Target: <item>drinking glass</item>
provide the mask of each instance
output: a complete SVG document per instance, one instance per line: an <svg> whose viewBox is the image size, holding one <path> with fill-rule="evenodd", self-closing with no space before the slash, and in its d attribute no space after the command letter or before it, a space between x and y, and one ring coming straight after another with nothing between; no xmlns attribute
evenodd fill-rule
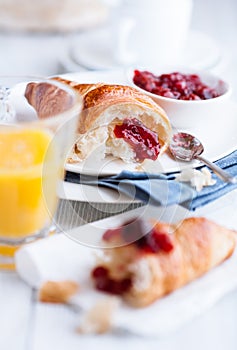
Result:
<svg viewBox="0 0 237 350"><path fill-rule="evenodd" d="M64 165L67 155L75 140L77 125L82 107L82 102L79 96L68 86L52 79L25 77L0 77L0 268L14 268L14 252L23 244L29 243L46 236L50 233L52 222L57 206L57 187L64 174Z"/></svg>

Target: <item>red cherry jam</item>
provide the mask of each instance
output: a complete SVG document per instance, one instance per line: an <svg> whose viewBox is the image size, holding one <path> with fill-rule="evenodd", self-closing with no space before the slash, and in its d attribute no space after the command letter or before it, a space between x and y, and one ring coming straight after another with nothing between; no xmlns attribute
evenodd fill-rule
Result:
<svg viewBox="0 0 237 350"><path fill-rule="evenodd" d="M208 86L203 83L198 75L194 74L186 74L175 72L168 74L163 74L158 76L148 71L143 71L135 70L134 73L133 82L139 87L149 92L165 97L182 100L204 100L214 98L219 96L218 92L215 89Z"/></svg>
<svg viewBox="0 0 237 350"><path fill-rule="evenodd" d="M136 240L136 245L145 252L150 253L156 253L160 251L162 251L168 253L172 251L174 247L171 239L168 234L160 232L159 232L154 228L149 234L141 238L137 241Z"/></svg>
<svg viewBox="0 0 237 350"><path fill-rule="evenodd" d="M149 233L151 229L151 225L147 221L138 219L133 219L123 223L122 225L114 229L108 229L103 235L103 240L107 242L122 241L129 244L134 242L138 240L148 233Z"/></svg>
<svg viewBox="0 0 237 350"><path fill-rule="evenodd" d="M160 151L160 147L158 138L157 134L146 127L145 125L135 118L130 119L124 119L122 124L116 125L114 129L114 133L117 138L122 138L131 146L135 153L135 160L141 162L145 159L149 159L156 160L158 156Z"/></svg>
<svg viewBox="0 0 237 350"><path fill-rule="evenodd" d="M192 135L182 132L181 133L175 134L173 135L172 140L173 140L175 145L177 145L177 147L182 147L180 148L188 149L188 150L192 148L193 150L196 146L197 148L197 143L195 139Z"/></svg>
<svg viewBox="0 0 237 350"><path fill-rule="evenodd" d="M105 292L112 294L120 295L123 294L128 291L131 287L132 286L132 282L131 278L125 278L118 280L112 279L109 275L109 270L102 266L97 266L92 272L92 277L94 280L96 289Z"/></svg>
<svg viewBox="0 0 237 350"><path fill-rule="evenodd" d="M174 248L171 236L164 232L159 232L155 227L151 227L150 224L143 220L139 219L135 219L125 223L117 228L107 230L102 237L104 241L111 242L115 239L119 238L126 243L131 243L144 253L147 254L153 254L159 252L170 253ZM117 279L111 278L109 271L109 268L102 266L97 266L92 272L92 276L97 290L112 294L121 295L129 291L132 286L132 278L128 277Z"/></svg>
<svg viewBox="0 0 237 350"><path fill-rule="evenodd" d="M134 244L141 250L148 253L157 253L158 251L162 251L168 253L173 250L173 245L172 240L170 235L165 232L159 232L156 228L151 226L146 220L136 219L131 221L126 222L118 228L114 229L110 229L105 232L103 236L103 240L110 242L115 238L120 237L122 241L129 244L132 243Z"/></svg>

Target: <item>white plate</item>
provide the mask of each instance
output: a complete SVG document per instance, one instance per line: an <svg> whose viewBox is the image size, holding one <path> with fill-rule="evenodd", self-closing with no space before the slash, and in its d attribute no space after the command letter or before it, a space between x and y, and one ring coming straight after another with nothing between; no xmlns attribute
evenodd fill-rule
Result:
<svg viewBox="0 0 237 350"><path fill-rule="evenodd" d="M76 36L68 55L68 57L71 61L73 63L90 70L113 69L119 66L114 60L114 54L110 50L114 47L113 42L112 31L107 28L98 29ZM211 69L217 67L223 59L220 49L216 42L210 37L203 33L196 31L190 31L187 41L186 48L184 48L183 53L176 64L180 64L198 69ZM137 62L133 64L140 64Z"/></svg>
<svg viewBox="0 0 237 350"><path fill-rule="evenodd" d="M236 121L237 113L237 106L233 103L229 103L226 107L225 116L221 115L216 115L216 121L213 125L212 130L208 130L204 125L197 125L195 128L182 130L193 134L199 138L203 143L205 148L203 155L210 160L213 161L220 159L233 151L237 148L237 125ZM105 176L117 174L123 170L136 171L137 164L127 164L118 159L114 159L111 157L106 157L94 166L95 162L89 160L79 163L65 165L66 170L77 173L95 175ZM84 72L80 73L74 73L63 75L67 78L82 83L86 82L89 83L104 82L108 83L129 84L124 70L116 70L114 71ZM144 171L147 171L155 173L164 173L177 172L191 165L189 163L174 161L167 153L163 155L153 164L152 169L144 168ZM196 167L201 164L198 162L193 162L193 166Z"/></svg>

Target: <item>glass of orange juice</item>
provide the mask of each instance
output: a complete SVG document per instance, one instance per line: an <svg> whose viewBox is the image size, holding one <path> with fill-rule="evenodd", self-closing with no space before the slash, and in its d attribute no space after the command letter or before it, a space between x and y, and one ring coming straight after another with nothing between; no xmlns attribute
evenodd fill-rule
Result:
<svg viewBox="0 0 237 350"><path fill-rule="evenodd" d="M82 106L81 98L68 86L54 79L49 79L18 77L0 77L0 268L9 268L14 266L14 252L23 244L28 243L48 235L57 206L57 186L64 173L64 165L67 155L75 141L76 129Z"/></svg>

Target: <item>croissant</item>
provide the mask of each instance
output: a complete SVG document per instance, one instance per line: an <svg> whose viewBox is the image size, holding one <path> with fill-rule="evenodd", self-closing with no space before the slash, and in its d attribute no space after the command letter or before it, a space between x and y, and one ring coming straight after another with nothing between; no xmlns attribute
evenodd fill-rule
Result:
<svg viewBox="0 0 237 350"><path fill-rule="evenodd" d="M104 234L103 239L107 246L114 249L105 249L105 258L101 260L92 272L92 276L95 286L98 290L121 295L131 305L137 307L144 307L152 303L158 299L170 293L201 276L231 256L235 248L236 242L236 232L221 226L205 218L199 217L188 218L174 225L158 222L154 222L151 227L139 219L135 219L131 222L126 223L117 229L109 230Z"/></svg>
<svg viewBox="0 0 237 350"><path fill-rule="evenodd" d="M92 84L81 84L65 79L58 77L54 77L53 79L70 86L83 98L83 110L80 116L78 124L78 138L70 158L71 162L85 160L91 153L96 154L98 151L102 159L107 155L111 155L126 162L136 162L141 163L146 159L156 160L167 148L170 140L171 130L171 126L168 118L165 112L148 96L129 86L115 85L107 85L102 83ZM42 86L36 83L31 83L31 89L28 88L25 95L28 101L36 110L41 118L45 116L45 109L42 107L46 104L46 99L42 98Z"/></svg>

